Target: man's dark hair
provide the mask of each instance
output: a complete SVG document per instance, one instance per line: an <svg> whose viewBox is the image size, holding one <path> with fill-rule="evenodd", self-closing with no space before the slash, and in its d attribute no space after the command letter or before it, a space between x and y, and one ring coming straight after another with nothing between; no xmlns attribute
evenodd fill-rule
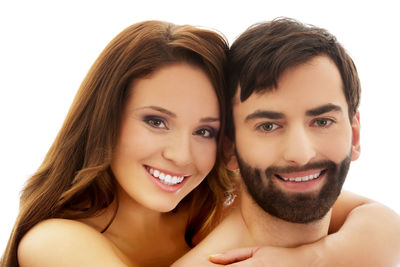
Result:
<svg viewBox="0 0 400 267"><path fill-rule="evenodd" d="M228 112L228 135L233 141L234 131L232 112L233 99L240 85L240 102L245 101L248 97L254 93L276 89L281 76L287 69L304 63L316 56L323 55L328 56L336 65L341 75L344 93L348 106L350 121L356 113L359 105L361 88L357 70L351 58L334 36L324 29L301 23L295 20L287 18L279 18L272 21L256 24L247 29L231 46L229 57L228 82L227 104Z"/></svg>

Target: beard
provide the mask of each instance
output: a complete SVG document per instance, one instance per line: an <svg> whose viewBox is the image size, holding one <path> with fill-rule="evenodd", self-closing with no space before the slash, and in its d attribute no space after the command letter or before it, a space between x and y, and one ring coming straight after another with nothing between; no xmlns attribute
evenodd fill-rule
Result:
<svg viewBox="0 0 400 267"><path fill-rule="evenodd" d="M310 223L322 219L329 211L337 199L339 195L348 172L351 160L351 152L342 162L338 163L329 160L316 162L299 167L287 166L289 167L280 167L272 166L264 170L252 167L243 160L236 150L236 154L242 178L246 186L248 192L256 203L266 212L273 216L286 221L294 223ZM296 193L283 191L275 184L274 179L280 179L275 176L276 173L286 173L304 171L313 169L324 169L321 175L325 174L325 183L318 192ZM264 180L261 173L265 174Z"/></svg>

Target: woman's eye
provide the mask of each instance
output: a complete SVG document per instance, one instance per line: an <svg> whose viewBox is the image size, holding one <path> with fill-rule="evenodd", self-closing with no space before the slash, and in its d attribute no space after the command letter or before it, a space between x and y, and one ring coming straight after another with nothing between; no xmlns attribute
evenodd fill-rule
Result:
<svg viewBox="0 0 400 267"><path fill-rule="evenodd" d="M266 122L268 123L262 123L261 125L257 126L257 130L258 129L264 132L271 132L279 128L280 126L278 124L270 122Z"/></svg>
<svg viewBox="0 0 400 267"><path fill-rule="evenodd" d="M330 126L330 125L334 123L334 120L327 118L318 118L320 119L315 119L313 122L314 126L321 128L326 128Z"/></svg>
<svg viewBox="0 0 400 267"><path fill-rule="evenodd" d="M167 128L165 123L162 119L158 118L150 117L149 118L145 118L144 121L149 125L152 127L157 128Z"/></svg>
<svg viewBox="0 0 400 267"><path fill-rule="evenodd" d="M215 131L211 129L209 129L203 128L198 130L194 133L197 135L199 135L206 138L211 138L215 137Z"/></svg>

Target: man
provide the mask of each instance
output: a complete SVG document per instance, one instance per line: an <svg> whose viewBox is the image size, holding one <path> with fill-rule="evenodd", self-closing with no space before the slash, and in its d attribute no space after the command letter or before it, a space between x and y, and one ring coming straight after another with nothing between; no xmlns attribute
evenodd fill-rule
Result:
<svg viewBox="0 0 400 267"><path fill-rule="evenodd" d="M319 28L302 24L291 19L280 19L252 26L238 38L231 47L228 94L232 109L228 111L232 128L228 130L228 135L234 142L234 154L227 165L232 170L239 168L243 182L239 189L240 201L237 208L204 240L177 263L177 266L195 266L206 264L208 256L212 253L243 247L277 247L292 248L315 242L326 236L328 231L332 207L339 196L351 162L359 157L360 149L360 123L358 109L361 89L357 72L352 60L343 48L329 32ZM304 262L319 264L321 259L315 254ZM283 257L276 262L285 267ZM248 257L238 255L238 260ZM289 249L287 253L296 253Z"/></svg>
<svg viewBox="0 0 400 267"><path fill-rule="evenodd" d="M304 224L318 220L330 221L327 214L340 193L351 160L357 160L360 151L359 140L360 129L358 109L360 90L360 84L353 62L340 45L325 31L315 28L310 28L289 20L280 20L268 24L256 26L245 33L232 47L231 90L231 96L233 100L233 120L236 160L248 193L243 196L243 204L260 211L258 215L273 219L278 218L287 222Z"/></svg>

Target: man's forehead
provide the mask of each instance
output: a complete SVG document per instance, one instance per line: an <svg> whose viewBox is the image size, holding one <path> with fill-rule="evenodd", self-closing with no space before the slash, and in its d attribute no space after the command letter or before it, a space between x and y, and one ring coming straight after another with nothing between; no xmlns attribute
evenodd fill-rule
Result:
<svg viewBox="0 0 400 267"><path fill-rule="evenodd" d="M240 112L242 115L267 111L271 113L281 113L283 118L287 112L292 113L294 112L298 114L300 113L307 116L317 116L324 113L331 112L347 113L348 105L343 93L335 94L341 97L331 98L328 97L320 99L312 99L306 96L302 98L291 97L291 101L287 101L288 97L281 96L275 97L279 91L278 89L272 90L264 90L257 92L255 92L242 102L238 93L235 95L233 103L233 109L240 108Z"/></svg>
<svg viewBox="0 0 400 267"><path fill-rule="evenodd" d="M337 74L336 79L338 83L343 91L342 92L344 95L344 87L341 74L338 67L331 57L325 54L320 54L312 57L302 62L299 62L285 68L279 73L274 77L271 78L271 75L267 75L267 73L258 73L257 78L258 82L255 83L253 88L248 88L244 85L247 97L244 101L240 101L240 96L242 93L241 81L239 81L236 90L234 98L232 100L232 104L237 104L241 102L245 102L249 98L254 95L261 95L281 89L281 83L289 80L291 80L287 78L290 77L295 73L300 72L305 69L312 69L312 72L320 72L321 69L324 69L328 71L330 75ZM267 84L263 89L261 84ZM263 77L270 77L266 79L268 80L263 80ZM316 75L315 78L319 78Z"/></svg>
<svg viewBox="0 0 400 267"><path fill-rule="evenodd" d="M271 100L278 101L294 100L292 104L297 104L297 102L303 99L308 99L312 98L317 101L320 100L320 105L333 101L337 98L346 99L344 91L342 77L339 70L334 62L327 56L321 55L312 58L305 62L288 68L279 75L276 86L272 85L259 89L249 89L244 87L247 92L243 92L248 96L244 101L241 101L240 96L242 94L242 86L238 85L235 95L231 101L234 106L248 102L260 101L259 100L271 102Z"/></svg>

